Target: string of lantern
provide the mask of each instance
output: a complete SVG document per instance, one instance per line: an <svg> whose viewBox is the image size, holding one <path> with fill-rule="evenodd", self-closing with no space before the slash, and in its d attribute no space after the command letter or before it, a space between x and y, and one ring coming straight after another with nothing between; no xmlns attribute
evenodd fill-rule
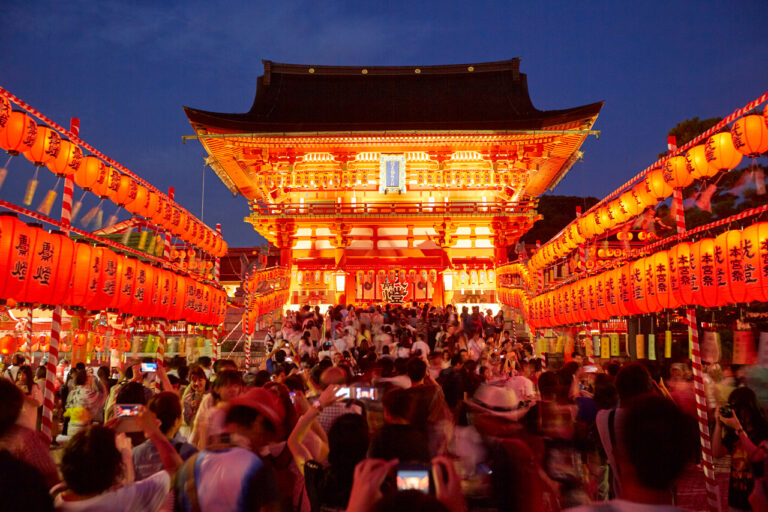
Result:
<svg viewBox="0 0 768 512"><path fill-rule="evenodd" d="M563 286L529 300L529 323L535 327L552 327L591 321L603 321L614 317L653 313L686 306L714 307L768 301L768 222L757 222L743 229L725 231L714 238L702 238L695 242L683 242L621 266ZM507 299L525 302L519 293Z"/></svg>
<svg viewBox="0 0 768 512"><path fill-rule="evenodd" d="M537 270L555 262L581 245L642 214L646 209L671 196L674 189L688 186L695 180L706 181L722 171L730 170L738 166L743 156L754 158L768 149L768 105L762 115L745 115L768 99L768 92L743 107L735 111L719 123L668 155L658 160L600 201L584 214L569 224L534 254L529 263L532 270ZM719 131L733 121L730 131Z"/></svg>
<svg viewBox="0 0 768 512"><path fill-rule="evenodd" d="M91 191L102 200L109 199L132 214L142 216L182 240L214 256L223 256L227 251L227 244L218 233L205 225L163 193L120 164L101 153L71 132L66 130L8 91L0 87L0 147L13 156L22 154L33 163L36 169L35 177L31 180L24 198L24 204L30 204L37 185L37 170L44 166L60 178L70 176L74 178L75 183L85 191ZM56 196L55 189L48 192L44 202L48 211ZM11 101L27 111L13 109ZM92 153L84 156L81 147ZM40 120L40 124L36 123L32 116ZM0 183L5 177L4 173L0 178Z"/></svg>

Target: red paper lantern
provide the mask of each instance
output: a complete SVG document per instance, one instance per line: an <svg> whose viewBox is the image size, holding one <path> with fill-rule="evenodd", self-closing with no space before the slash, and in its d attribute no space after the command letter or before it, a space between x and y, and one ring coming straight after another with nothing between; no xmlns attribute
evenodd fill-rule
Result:
<svg viewBox="0 0 768 512"><path fill-rule="evenodd" d="M78 347L82 347L86 345L87 343L87 334L84 332L78 332L74 334L72 338L72 342L73 346Z"/></svg>
<svg viewBox="0 0 768 512"><path fill-rule="evenodd" d="M631 294L632 294L628 308L631 314L647 313L650 312L647 299L648 288L645 270L646 270L646 258L642 258L631 263L631 272L630 277L631 281Z"/></svg>
<svg viewBox="0 0 768 512"><path fill-rule="evenodd" d="M91 187L96 183L99 178L106 179L106 167L104 163L92 154L83 158L79 168L74 175L74 180L76 184L84 190L91 190Z"/></svg>
<svg viewBox="0 0 768 512"><path fill-rule="evenodd" d="M154 267L142 262L137 262L134 286L134 294L129 313L132 315L141 317L146 316L151 312L151 305L153 293Z"/></svg>
<svg viewBox="0 0 768 512"><path fill-rule="evenodd" d="M99 170L96 180L91 187L91 191L96 195L103 199L109 198L110 186L113 181L116 180L119 187L119 173L114 168L107 166L102 166Z"/></svg>
<svg viewBox="0 0 768 512"><path fill-rule="evenodd" d="M619 316L621 313L619 306L619 293L618 289L621 272L617 269L611 269L605 273L604 278L603 285L606 307L609 318L615 316Z"/></svg>
<svg viewBox="0 0 768 512"><path fill-rule="evenodd" d="M136 183L136 191L135 198L131 201L127 202L125 206L126 210L136 215L147 217L147 210L149 199L149 192L147 188L140 184Z"/></svg>
<svg viewBox="0 0 768 512"><path fill-rule="evenodd" d="M29 274L23 296L23 301L34 304L55 305L61 304L67 293L72 266L73 250L73 242L59 231L50 233L38 228L34 248L30 260Z"/></svg>
<svg viewBox="0 0 768 512"><path fill-rule="evenodd" d="M13 354L16 350L17 345L17 341L15 337L8 335L4 335L0 340L0 354L7 355Z"/></svg>
<svg viewBox="0 0 768 512"><path fill-rule="evenodd" d="M149 195L149 203L147 208L148 220L152 221L154 224L159 225L159 222L157 222L160 218L162 214L164 205L164 200L159 193L150 190Z"/></svg>
<svg viewBox="0 0 768 512"><path fill-rule="evenodd" d="M699 144L688 150L685 156L689 173L694 179L700 179L712 176L717 173L717 169L710 166L710 165L706 157L706 149L704 144Z"/></svg>
<svg viewBox="0 0 768 512"><path fill-rule="evenodd" d="M677 307L677 303L672 292L670 278L671 280L670 265L670 251L659 251L652 256L652 262L654 269L653 283L655 291L656 299L658 303L658 310Z"/></svg>
<svg viewBox="0 0 768 512"><path fill-rule="evenodd" d="M768 127L762 115L749 115L736 120L732 126L731 131L732 141L735 149L744 155L755 158L768 150Z"/></svg>
<svg viewBox="0 0 768 512"><path fill-rule="evenodd" d="M10 101L4 96L0 96L0 140L4 139L4 131L5 131L12 112L12 106Z"/></svg>
<svg viewBox="0 0 768 512"><path fill-rule="evenodd" d="M675 303L679 306L693 305L693 278L692 269L690 264L691 252L691 244L686 241L675 246L669 250L669 258L670 286Z"/></svg>
<svg viewBox="0 0 768 512"><path fill-rule="evenodd" d="M102 246L96 246L92 248L89 267L87 274L87 292L82 307L90 311L98 311L105 307L100 291L102 287L104 264L104 252L109 250Z"/></svg>
<svg viewBox="0 0 768 512"><path fill-rule="evenodd" d="M586 313L587 320L598 319L598 302L599 302L597 286L597 280L595 276L593 276L586 279L585 287L586 291L586 300L587 304Z"/></svg>
<svg viewBox="0 0 768 512"><path fill-rule="evenodd" d="M631 217L620 199L615 199L608 204L608 209L613 222L613 226L621 224L629 220Z"/></svg>
<svg viewBox="0 0 768 512"><path fill-rule="evenodd" d="M0 297L4 299L12 298L19 301L23 301L23 296L30 274L29 270L38 232L42 231L39 224L28 225L18 220L14 214L0 214L3 226L3 231L0 237L0 256L6 257L2 264L4 272L0 278L0 284L4 279L4 284Z"/></svg>
<svg viewBox="0 0 768 512"><path fill-rule="evenodd" d="M657 199L662 200L672 195L673 189L665 180L664 171L661 167L650 172L647 177L647 182L652 193Z"/></svg>
<svg viewBox="0 0 768 512"><path fill-rule="evenodd" d="M77 240L74 245L74 249L73 266L70 281L70 285L67 292L65 303L73 307L83 307L88 297L89 274L91 269L91 259L94 247L84 240Z"/></svg>
<svg viewBox="0 0 768 512"><path fill-rule="evenodd" d="M668 185L673 188L683 188L689 185L693 182L694 178L691 174L688 168L688 164L684 156L676 156L669 158L664 164L663 169L663 178Z"/></svg>
<svg viewBox="0 0 768 512"><path fill-rule="evenodd" d="M622 316L626 316L636 314L636 308L633 303L633 291L632 268L632 263L628 263L621 266L618 270L618 302L619 314Z"/></svg>
<svg viewBox="0 0 768 512"><path fill-rule="evenodd" d="M735 147L730 132L723 132L712 135L708 138L705 144L705 157L710 166L717 170L729 170L735 168L740 162L743 156Z"/></svg>
<svg viewBox="0 0 768 512"><path fill-rule="evenodd" d="M658 198L651 187L649 176L647 176L633 188L638 202L642 207L640 211L641 213L649 207L655 206L658 202Z"/></svg>
<svg viewBox="0 0 768 512"><path fill-rule="evenodd" d="M171 311L173 296L173 273L166 270L158 269L159 283L158 304L154 316L168 320L171 315Z"/></svg>
<svg viewBox="0 0 768 512"><path fill-rule="evenodd" d="M78 146L65 137L61 138L59 151L57 156L46 164L49 170L60 177L71 176L75 174L80 166L83 158L82 149Z"/></svg>
<svg viewBox="0 0 768 512"><path fill-rule="evenodd" d="M115 300L110 307L117 310L121 313L129 313L133 299L134 287L136 276L138 262L135 257L129 256L127 257L123 256L121 264L122 270L118 277L117 288L117 292L115 296Z"/></svg>
<svg viewBox="0 0 768 512"><path fill-rule="evenodd" d="M691 248L691 264L693 280L693 299L695 304L707 307L713 307L717 305L717 289L715 265L715 244L714 239L708 238L704 238L693 244Z"/></svg>
<svg viewBox="0 0 768 512"><path fill-rule="evenodd" d="M627 220L636 216L642 212L640 205L631 190L626 192L622 193L618 200L620 203L623 210L627 212L628 217Z"/></svg>
<svg viewBox="0 0 768 512"><path fill-rule="evenodd" d="M113 182L110 185L110 199L117 204L124 207L127 204L132 202L136 199L138 188L138 186L135 180L129 176L120 174L118 183L115 189Z"/></svg>
<svg viewBox="0 0 768 512"><path fill-rule="evenodd" d="M742 263L744 274L746 301L768 302L768 223L760 222L751 225L743 230L741 237Z"/></svg>
<svg viewBox="0 0 768 512"><path fill-rule="evenodd" d="M103 266L101 286L98 294L100 301L98 309L101 310L109 309L115 311L119 298L118 287L123 270L122 265L125 258L106 247L103 253Z"/></svg>
<svg viewBox="0 0 768 512"><path fill-rule="evenodd" d="M173 320L181 320L183 317L184 301L186 289L185 288L185 278L177 273L173 273L172 278L172 289L171 298L170 319Z"/></svg>
<svg viewBox="0 0 768 512"><path fill-rule="evenodd" d="M37 137L37 125L32 117L28 116L25 112L18 110L13 110L8 118L4 129L0 131L0 147L12 155L17 155L30 149L34 143Z"/></svg>
<svg viewBox="0 0 768 512"><path fill-rule="evenodd" d="M37 167L43 166L56 159L59 153L61 144L61 139L58 133L44 124L37 125L37 135L34 142L29 149L24 152L24 156L33 163Z"/></svg>

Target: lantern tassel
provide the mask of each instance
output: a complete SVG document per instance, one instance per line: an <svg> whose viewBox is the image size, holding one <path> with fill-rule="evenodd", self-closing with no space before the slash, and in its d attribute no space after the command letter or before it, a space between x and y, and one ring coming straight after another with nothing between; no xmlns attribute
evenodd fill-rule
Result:
<svg viewBox="0 0 768 512"><path fill-rule="evenodd" d="M85 196L87 192L83 192L80 199L73 205L73 208L71 213L70 224L74 224L76 218L82 206L82 203Z"/></svg>
<svg viewBox="0 0 768 512"><path fill-rule="evenodd" d="M164 249L164 238L162 234L158 233L156 237L155 249L154 254L159 257L163 255Z"/></svg>
<svg viewBox="0 0 768 512"><path fill-rule="evenodd" d="M132 231L129 229L123 233L123 236L121 240L122 245L123 245L127 246L129 242Z"/></svg>
<svg viewBox="0 0 768 512"><path fill-rule="evenodd" d="M114 214L110 216L107 221L106 226L112 226L117 223L118 217L117 219L117 214Z"/></svg>
<svg viewBox="0 0 768 512"><path fill-rule="evenodd" d="M84 226L88 226L94 219L96 217L97 213L101 211L100 204L90 209L84 216L81 220L81 224Z"/></svg>
<svg viewBox="0 0 768 512"><path fill-rule="evenodd" d="M756 193L761 196L766 194L766 183L764 169L760 166L755 165L755 169L753 173L754 179L755 179ZM0 180L0 187L2 186L2 182Z"/></svg>
<svg viewBox="0 0 768 512"><path fill-rule="evenodd" d="M8 168L2 167L4 168L0 168L0 189L2 189L2 187L6 178L8 170L6 169Z"/></svg>
<svg viewBox="0 0 768 512"><path fill-rule="evenodd" d="M103 224L103 209L99 208L95 217L93 229L96 230L101 229Z"/></svg>
<svg viewBox="0 0 768 512"><path fill-rule="evenodd" d="M42 214L48 216L50 215L52 208L57 196L57 193L55 189L50 189L46 194L43 200L38 207L37 211Z"/></svg>
<svg viewBox="0 0 768 512"><path fill-rule="evenodd" d="M32 203L36 189L38 185L38 180L33 178L28 181L26 190L23 201L24 206L30 206Z"/></svg>
<svg viewBox="0 0 768 512"><path fill-rule="evenodd" d="M139 240L138 245L138 249L140 250L144 250L145 246L146 246L148 234L150 232L146 231L141 231Z"/></svg>

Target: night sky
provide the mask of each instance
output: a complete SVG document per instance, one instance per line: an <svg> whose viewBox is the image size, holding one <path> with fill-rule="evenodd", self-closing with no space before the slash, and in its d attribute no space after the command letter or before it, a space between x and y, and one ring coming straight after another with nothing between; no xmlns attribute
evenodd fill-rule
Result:
<svg viewBox="0 0 768 512"><path fill-rule="evenodd" d="M182 144L181 136L193 133L181 105L221 112L245 112L250 108L264 59L280 62L334 65L418 65L468 63L522 57L521 71L527 74L532 103L541 110L568 108L602 100L606 103L596 123L601 138L590 137L583 147L585 155L555 190L556 194L605 196L645 167L666 149L666 131L684 118L725 116L768 90L768 2L762 0L731 2L630 2L618 1L594 2L341 1L261 2L101 2L87 1L49 2L4 0L0 28L0 84L65 127L73 115L81 119L81 138L163 190L175 185L178 202L209 224L223 223L225 238L232 247L264 243L243 219L248 213L245 198L232 196L210 169L203 167L204 151L198 141ZM22 157L12 160L0 198L18 202L33 171L31 163ZM56 179L43 168L34 207ZM117 207L105 205L105 220ZM83 211L96 203L90 193ZM201 211L204 173L205 201Z"/></svg>

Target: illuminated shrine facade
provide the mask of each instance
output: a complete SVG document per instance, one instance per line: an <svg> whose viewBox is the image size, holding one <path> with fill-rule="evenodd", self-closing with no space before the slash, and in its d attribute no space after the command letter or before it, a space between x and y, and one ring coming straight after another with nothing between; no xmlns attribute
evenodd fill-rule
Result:
<svg viewBox="0 0 768 512"><path fill-rule="evenodd" d="M246 221L280 251L281 264L292 267L292 304L399 302L495 303L495 267L506 261L507 250L537 221L536 198L557 184L581 156L579 148L589 134L601 108L602 102L564 110L541 111L534 108L528 93L526 75L519 72L519 58L491 63L413 67L349 67L284 64L265 61L251 110L243 114L224 114L184 108L196 135L209 155L207 162L232 192L248 198L252 212Z"/></svg>

